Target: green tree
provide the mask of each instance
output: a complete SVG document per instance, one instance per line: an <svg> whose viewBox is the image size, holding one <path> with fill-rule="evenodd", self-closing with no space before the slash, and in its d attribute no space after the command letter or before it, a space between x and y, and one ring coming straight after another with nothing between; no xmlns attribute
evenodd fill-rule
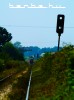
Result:
<svg viewBox="0 0 74 100"><path fill-rule="evenodd" d="M5 28L1 27L0 28L0 46L2 46L7 42L9 42L12 38L11 33L8 32Z"/></svg>
<svg viewBox="0 0 74 100"><path fill-rule="evenodd" d="M17 41L13 44L15 48L19 49L19 51L20 51L22 55L24 55L25 49L25 47L22 47L21 42Z"/></svg>
<svg viewBox="0 0 74 100"><path fill-rule="evenodd" d="M21 42L17 41L14 43L14 45L17 49L18 48L22 47Z"/></svg>
<svg viewBox="0 0 74 100"><path fill-rule="evenodd" d="M19 49L14 47L14 45L10 42L8 42L3 46L2 51L2 52L9 55L9 57L10 57L15 60L24 60L24 58L22 54Z"/></svg>

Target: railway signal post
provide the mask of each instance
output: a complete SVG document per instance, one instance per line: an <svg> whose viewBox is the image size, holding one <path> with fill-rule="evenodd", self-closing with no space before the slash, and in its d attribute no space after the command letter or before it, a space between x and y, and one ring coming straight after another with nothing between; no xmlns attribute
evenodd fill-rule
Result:
<svg viewBox="0 0 74 100"><path fill-rule="evenodd" d="M61 14L60 13L57 17L57 24L56 31L58 34L58 50L59 52L60 41L60 37L64 30L64 22L65 16Z"/></svg>

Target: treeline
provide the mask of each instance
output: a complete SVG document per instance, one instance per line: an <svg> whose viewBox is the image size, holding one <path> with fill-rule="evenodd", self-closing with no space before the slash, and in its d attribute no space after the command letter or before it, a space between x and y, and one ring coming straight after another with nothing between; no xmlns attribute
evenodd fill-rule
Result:
<svg viewBox="0 0 74 100"><path fill-rule="evenodd" d="M57 48L59 47L55 46L52 48L48 47L40 48L36 46L28 46L30 47L25 47L25 49L30 50L32 51L30 52L31 51L24 52L24 55L29 57L30 56L34 55L34 57L40 56L42 53L51 52L57 52ZM60 51L62 48L63 47L60 47Z"/></svg>

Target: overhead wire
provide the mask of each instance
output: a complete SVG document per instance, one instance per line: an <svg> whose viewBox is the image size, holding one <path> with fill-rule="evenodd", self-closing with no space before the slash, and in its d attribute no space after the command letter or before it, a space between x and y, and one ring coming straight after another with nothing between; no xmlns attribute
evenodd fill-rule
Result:
<svg viewBox="0 0 74 100"><path fill-rule="evenodd" d="M44 26L32 26L20 25L0 25L1 26L11 27L15 27L26 28L56 28L56 27ZM73 26L69 27L64 27L67 28L72 28L70 29L74 28Z"/></svg>

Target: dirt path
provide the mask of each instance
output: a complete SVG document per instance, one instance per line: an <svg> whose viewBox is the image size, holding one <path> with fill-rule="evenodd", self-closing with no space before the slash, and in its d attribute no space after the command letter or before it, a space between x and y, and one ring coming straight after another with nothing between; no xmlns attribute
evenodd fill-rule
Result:
<svg viewBox="0 0 74 100"><path fill-rule="evenodd" d="M12 88L12 85L10 85L6 86L3 90L0 91L0 100L8 100L8 96L7 95L11 92Z"/></svg>

